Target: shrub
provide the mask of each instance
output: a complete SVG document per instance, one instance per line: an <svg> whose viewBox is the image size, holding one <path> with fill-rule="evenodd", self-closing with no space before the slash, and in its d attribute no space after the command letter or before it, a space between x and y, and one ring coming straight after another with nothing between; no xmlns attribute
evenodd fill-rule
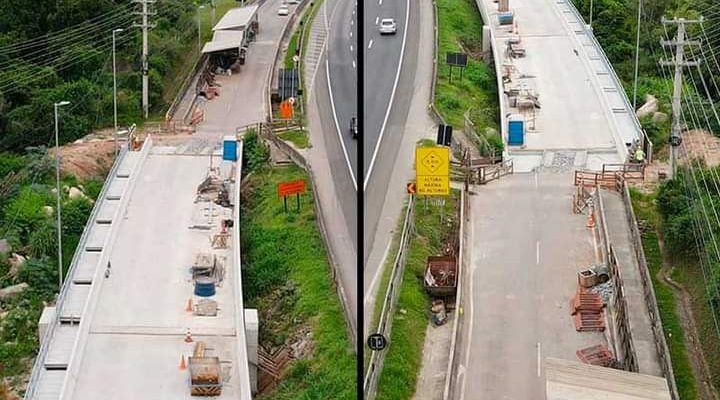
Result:
<svg viewBox="0 0 720 400"><path fill-rule="evenodd" d="M269 160L269 151L267 147L261 139L255 130L250 130L244 135L243 142L243 150L244 164L247 168L247 172L251 172L256 170Z"/></svg>

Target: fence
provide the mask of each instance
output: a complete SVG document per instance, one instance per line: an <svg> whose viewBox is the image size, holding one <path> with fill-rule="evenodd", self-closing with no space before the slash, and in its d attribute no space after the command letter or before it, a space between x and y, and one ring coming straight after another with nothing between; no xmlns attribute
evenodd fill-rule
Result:
<svg viewBox="0 0 720 400"><path fill-rule="evenodd" d="M642 245L642 240L632 205L627 181L618 174L617 179L618 183L617 190L622 196L628 224L630 228L631 238L636 257L643 286L645 301L647 305L657 352L673 400L679 400L671 359L664 333L653 286ZM618 339L627 363L626 369L637 372L637 360L629 359L628 354L637 357L630 337L624 339L623 335L629 336L629 330L626 326L625 315L626 304L624 298L622 279L619 275L613 246L609 238L605 221L604 203L598 186L598 201L600 209L600 218L598 218L601 232L601 237L604 243L604 249L607 253L607 261L615 287L614 306L621 310L621 314L617 315L614 322L618 320ZM624 330L628 330L627 334Z"/></svg>
<svg viewBox="0 0 720 400"><path fill-rule="evenodd" d="M653 285L642 245L642 240L638 226L636 217L633 209L628 185L623 181L621 193L625 205L626 215L630 228L633 245L638 262L645 297L655 341L657 352L660 359L664 375L668 382L673 400L680 400L679 395L674 375L671 358L665 337Z"/></svg>
<svg viewBox="0 0 720 400"><path fill-rule="evenodd" d="M395 305L397 301L402 283L402 279L404 271L405 259L410 238L410 234L413 229L414 221L414 197L410 196L406 212L398 250L391 272L390 279L385 295L376 333L380 333L387 338L390 336ZM377 393L377 385L382 369L385 355L387 350L375 351L371 354L370 360L366 368L366 374L364 378L364 389L365 399L370 400L374 399Z"/></svg>
<svg viewBox="0 0 720 400"><path fill-rule="evenodd" d="M610 335L612 339L612 346L617 359L622 362L623 369L634 372L639 370L635 348L630 329L630 324L622 279L620 275L614 248L610 240L607 226L605 208L600 188L598 185L594 192L593 197L598 205L599 216L598 221L598 230L600 233L600 239L603 244L602 248L603 258L609 270L612 284L614 289L609 302L610 304L612 329Z"/></svg>

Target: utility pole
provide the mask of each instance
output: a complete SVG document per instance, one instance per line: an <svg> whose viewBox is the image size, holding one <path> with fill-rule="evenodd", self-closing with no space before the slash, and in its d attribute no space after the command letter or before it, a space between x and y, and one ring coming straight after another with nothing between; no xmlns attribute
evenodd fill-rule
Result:
<svg viewBox="0 0 720 400"><path fill-rule="evenodd" d="M681 125L680 118L682 110L682 91L683 67L688 66L695 66L699 65L699 61L689 61L685 60L685 46L694 45L700 45L699 41L686 40L686 24L701 23L703 19L697 20L687 20L683 18L676 18L669 20L663 17L661 22L665 25L677 25L678 29L676 39L670 41L662 40L661 45L668 47L675 47L675 57L673 61L663 60L659 61L662 66L675 66L674 86L672 104L673 117L670 141L671 147L670 170L670 179L674 178L676 174L677 165L677 151L682 141L681 134Z"/></svg>
<svg viewBox="0 0 720 400"><path fill-rule="evenodd" d="M62 290L63 280L63 269L62 246L62 228L61 203L60 166L59 135L59 123L58 110L59 108L71 104L67 101L61 101L54 104L55 136L55 144L56 190L56 207L57 229L58 261L59 286L58 293Z"/></svg>
<svg viewBox="0 0 720 400"><path fill-rule="evenodd" d="M121 28L117 28L112 31L112 51L113 73L113 96L114 118L114 130L113 135L115 147L115 156L117 157L119 151L117 139L118 132L117 113L117 87L116 54L116 33L122 32L125 30Z"/></svg>
<svg viewBox="0 0 720 400"><path fill-rule="evenodd" d="M142 66L142 72L143 76L142 85L142 105L144 118L147 119L149 112L149 79L148 72L149 74L148 59L148 30L155 26L148 23L148 17L157 14L154 12L149 12L148 5L155 3L155 0L133 0L134 3L139 3L142 7L142 11L135 14L140 14L142 17L142 24L134 24L134 26L142 28L143 32Z"/></svg>

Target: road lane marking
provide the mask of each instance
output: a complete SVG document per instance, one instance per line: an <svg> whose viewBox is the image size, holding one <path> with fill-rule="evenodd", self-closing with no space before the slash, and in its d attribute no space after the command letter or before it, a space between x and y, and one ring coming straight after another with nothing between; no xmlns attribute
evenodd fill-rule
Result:
<svg viewBox="0 0 720 400"><path fill-rule="evenodd" d="M376 25L378 25L379 21L379 17L380 16L376 17L375 24Z"/></svg>
<svg viewBox="0 0 720 400"><path fill-rule="evenodd" d="M540 377L541 377L541 343L539 342L537 342L537 376Z"/></svg>
<svg viewBox="0 0 720 400"><path fill-rule="evenodd" d="M333 117L335 123L336 129L347 165L348 169L353 185L356 191L357 189L357 183L353 171L352 167L345 144L338 120L332 91L332 87L330 79L330 73L328 57L326 57L326 74L329 94L331 106Z"/></svg>
<svg viewBox="0 0 720 400"><path fill-rule="evenodd" d="M351 32L350 30L350 36L352 39L353 34L352 30Z"/></svg>
<svg viewBox="0 0 720 400"><path fill-rule="evenodd" d="M372 38L369 42L368 49L372 49L371 48L373 44L373 40Z"/></svg>
<svg viewBox="0 0 720 400"><path fill-rule="evenodd" d="M377 157L390 113L399 81L400 73L402 68L407 36L410 7L410 0L406 0L406 9L405 22L403 30L403 36L398 66L389 102L386 111L379 135L368 169L368 171L363 184L363 188L366 189Z"/></svg>
<svg viewBox="0 0 720 400"><path fill-rule="evenodd" d="M355 70L356 66L356 63L353 59L352 64L352 65Z"/></svg>
<svg viewBox="0 0 720 400"><path fill-rule="evenodd" d="M469 365L470 350L472 346L472 335L473 323L474 305L473 298L474 292L473 287L474 279L474 275L476 268L471 268L470 276L469 293L469 301L467 301L470 309L468 318L468 336L467 334L468 342L466 348L465 359L464 364L467 369ZM464 376L461 385L460 396L460 400L464 400L465 396L465 386L466 380ZM474 227L472 223L470 226L471 232L469 237L474 237ZM484 259L484 249L482 253Z"/></svg>
<svg viewBox="0 0 720 400"><path fill-rule="evenodd" d="M351 19L351 26L354 25L354 19Z"/></svg>
<svg viewBox="0 0 720 400"><path fill-rule="evenodd" d="M382 5L382 0L379 0L379 5Z"/></svg>
<svg viewBox="0 0 720 400"><path fill-rule="evenodd" d="M538 264L539 266L540 260L540 245L539 241L536 241L536 264Z"/></svg>
<svg viewBox="0 0 720 400"><path fill-rule="evenodd" d="M353 45L350 45L350 51L353 52Z"/></svg>

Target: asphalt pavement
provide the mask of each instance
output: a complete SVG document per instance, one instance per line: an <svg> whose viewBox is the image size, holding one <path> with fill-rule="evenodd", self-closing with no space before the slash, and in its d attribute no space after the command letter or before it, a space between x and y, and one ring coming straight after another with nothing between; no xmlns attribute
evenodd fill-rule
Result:
<svg viewBox="0 0 720 400"><path fill-rule="evenodd" d="M345 168L350 168L352 172L352 179L357 187L357 141L353 139L350 129L350 119L357 116L357 31L356 8L354 0L340 0L332 3L332 10L329 14L329 24L326 72L331 93L332 104L330 104L336 124L334 129L344 147L347 160Z"/></svg>
<svg viewBox="0 0 720 400"><path fill-rule="evenodd" d="M312 82L312 87L305 88L309 91L308 120L312 148L307 151L307 159L315 173L317 194L321 204L324 222L328 231L329 245L336 264L341 290L353 333L357 331L357 192L351 167L356 163L357 146L349 131L349 118L356 115L357 99L355 89L357 85L355 50L349 47L355 40L355 9L353 0L341 0L336 2L325 2L322 10L314 21L311 42L327 39L327 48L318 61L317 71L306 71L305 82ZM353 164L349 164L352 153ZM307 57L316 57L308 53Z"/></svg>
<svg viewBox="0 0 720 400"><path fill-rule="evenodd" d="M470 197L470 267L464 274L464 321L459 344L456 400L545 399L543 360L548 357L576 360L575 350L605 342L603 333L589 332L576 332L569 310L569 301L576 291L578 271L596 263L592 230L585 228L586 216L572 213L571 206L573 191L572 172L550 172L509 175L484 187L477 187Z"/></svg>

